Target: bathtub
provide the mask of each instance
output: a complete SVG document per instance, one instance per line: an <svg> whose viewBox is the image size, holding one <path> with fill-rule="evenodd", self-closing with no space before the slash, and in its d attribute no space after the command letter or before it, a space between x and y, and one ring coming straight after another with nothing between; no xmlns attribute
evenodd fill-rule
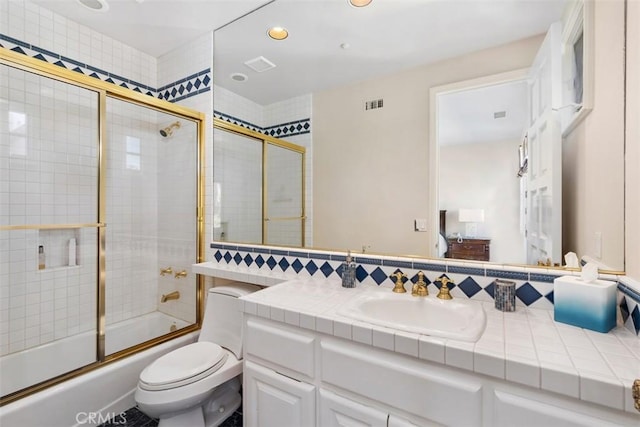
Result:
<svg viewBox="0 0 640 427"><path fill-rule="evenodd" d="M110 415L114 416L136 404L133 397L139 375L144 367L160 356L174 349L193 342L197 339L198 332L193 332L90 372L4 406L0 408L0 425L28 427L49 427L100 424ZM0 387L3 395L88 364L95 361L95 333L89 332L59 340L15 354L0 357ZM105 347L107 355L155 337L168 333L174 323L178 329L187 326L186 322L158 312L152 313L107 326Z"/></svg>

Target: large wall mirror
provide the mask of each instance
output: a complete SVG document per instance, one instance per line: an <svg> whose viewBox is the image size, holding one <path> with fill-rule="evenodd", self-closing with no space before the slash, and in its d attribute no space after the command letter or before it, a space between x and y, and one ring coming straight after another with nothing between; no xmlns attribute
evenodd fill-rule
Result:
<svg viewBox="0 0 640 427"><path fill-rule="evenodd" d="M214 71L214 105L216 118L305 147L305 246L372 253L480 260L503 264L564 266L564 253L575 252L580 259L598 262L603 270L624 271L624 1L514 0L373 0L368 7L352 7L347 0L274 1L215 32ZM286 29L287 38L276 40L285 31L268 32L274 27ZM240 242L244 239L228 234L224 240ZM238 219L224 217L219 220L229 225ZM226 200L222 197L215 202L224 207Z"/></svg>

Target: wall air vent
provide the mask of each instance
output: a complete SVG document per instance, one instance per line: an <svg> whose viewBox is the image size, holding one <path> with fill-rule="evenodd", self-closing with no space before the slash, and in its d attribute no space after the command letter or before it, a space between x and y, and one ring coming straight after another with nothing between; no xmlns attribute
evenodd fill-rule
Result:
<svg viewBox="0 0 640 427"><path fill-rule="evenodd" d="M245 62L244 63L246 66L259 73L263 72L276 67L276 65L267 59L263 56L260 56Z"/></svg>
<svg viewBox="0 0 640 427"><path fill-rule="evenodd" d="M497 119L506 117L506 111L497 111L499 112L494 112L494 119Z"/></svg>
<svg viewBox="0 0 640 427"><path fill-rule="evenodd" d="M379 99L375 100L367 101L365 103L365 110L371 110L376 109L383 108L383 99Z"/></svg>

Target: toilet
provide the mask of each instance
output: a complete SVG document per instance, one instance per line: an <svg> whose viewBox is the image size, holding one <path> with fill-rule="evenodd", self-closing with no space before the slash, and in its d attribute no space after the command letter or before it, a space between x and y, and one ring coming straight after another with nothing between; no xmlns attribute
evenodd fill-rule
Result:
<svg viewBox="0 0 640 427"><path fill-rule="evenodd" d="M227 285L211 288L208 293L203 322L198 341L172 351L159 358L145 368L140 375L135 395L138 408L150 417L159 419L159 427L205 426L209 427L218 426L240 406L241 401L239 376L242 372L242 313L239 309L238 298L261 289L257 286L244 283L235 282Z"/></svg>

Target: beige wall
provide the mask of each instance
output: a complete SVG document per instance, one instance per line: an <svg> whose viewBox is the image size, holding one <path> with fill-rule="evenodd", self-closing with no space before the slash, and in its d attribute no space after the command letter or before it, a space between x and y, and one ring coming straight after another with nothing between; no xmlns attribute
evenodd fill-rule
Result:
<svg viewBox="0 0 640 427"><path fill-rule="evenodd" d="M628 19L627 34L627 104L626 167L626 217L625 221L626 229L625 235L626 247L626 270L628 275L640 281L640 2L635 0L628 3L627 15Z"/></svg>
<svg viewBox="0 0 640 427"><path fill-rule="evenodd" d="M440 147L439 208L447 211L446 232L448 236L460 233L465 236L465 224L457 221L460 208L484 209L485 221L477 224L477 237L491 239L489 261L503 263L526 264L525 240L520 230L520 180L516 175L519 166L517 155L520 139L509 141L499 141L490 143L450 145Z"/></svg>
<svg viewBox="0 0 640 427"><path fill-rule="evenodd" d="M428 204L431 188L429 181L429 88L436 86L529 67L542 40L541 36L417 68L385 77L314 94L312 118L314 137L314 247L360 250L364 244L373 252L422 255L429 255L427 233L415 232L413 222L415 218L430 218ZM364 101L384 98L384 109L364 111Z"/></svg>
<svg viewBox="0 0 640 427"><path fill-rule="evenodd" d="M624 270L624 175L624 25L624 2L616 1L595 1L595 55L594 74L595 78L594 107L588 116L566 138L563 144L563 252L574 251L580 256L588 255L597 259L595 232L602 232L602 256L598 259L611 268L617 270Z"/></svg>

